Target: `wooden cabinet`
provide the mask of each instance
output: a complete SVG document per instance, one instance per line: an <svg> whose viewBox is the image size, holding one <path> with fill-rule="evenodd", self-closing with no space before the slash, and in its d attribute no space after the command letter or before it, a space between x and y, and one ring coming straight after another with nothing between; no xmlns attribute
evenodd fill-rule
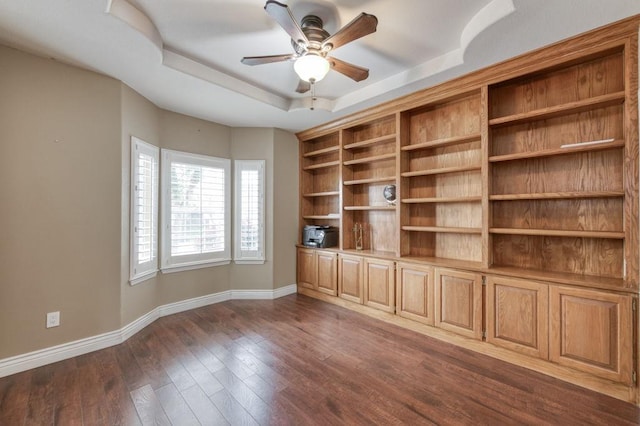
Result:
<svg viewBox="0 0 640 426"><path fill-rule="evenodd" d="M342 298L354 302L362 304L364 299L363 296L363 258L359 256L343 254L338 254L338 295Z"/></svg>
<svg viewBox="0 0 640 426"><path fill-rule="evenodd" d="M298 286L310 289L317 289L317 268L315 250L311 249L299 248L297 250L297 282Z"/></svg>
<svg viewBox="0 0 640 426"><path fill-rule="evenodd" d="M399 316L421 322L430 325L434 325L435 320L434 307L434 287L433 268L429 266L402 262L397 262L397 274L396 311Z"/></svg>
<svg viewBox="0 0 640 426"><path fill-rule="evenodd" d="M615 381L632 384L633 338L632 296L622 295L575 288L559 287L550 287L550 357L551 361Z"/></svg>
<svg viewBox="0 0 640 426"><path fill-rule="evenodd" d="M435 326L472 338L482 340L482 278L480 274L440 268L435 268Z"/></svg>
<svg viewBox="0 0 640 426"><path fill-rule="evenodd" d="M395 312L395 262L384 260L368 258L364 258L364 304L388 312Z"/></svg>
<svg viewBox="0 0 640 426"><path fill-rule="evenodd" d="M486 302L487 318L487 342L522 353L544 359L548 359L548 298L549 286L546 284L505 277L487 276L487 298Z"/></svg>
<svg viewBox="0 0 640 426"><path fill-rule="evenodd" d="M335 252L321 251L316 251L317 277L317 291L334 296L337 296L337 280L338 276L337 271L337 255Z"/></svg>
<svg viewBox="0 0 640 426"><path fill-rule="evenodd" d="M297 282L298 286L335 296L337 295L337 254L334 252L305 248L297 248Z"/></svg>
<svg viewBox="0 0 640 426"><path fill-rule="evenodd" d="M353 231L355 224L363 225L363 249L378 252L388 252L392 256L397 253L396 206L387 202L383 195L385 185L396 185L396 156L397 144L396 113L375 120L347 128L342 131L343 147L342 153L343 197L343 249L357 249Z"/></svg>

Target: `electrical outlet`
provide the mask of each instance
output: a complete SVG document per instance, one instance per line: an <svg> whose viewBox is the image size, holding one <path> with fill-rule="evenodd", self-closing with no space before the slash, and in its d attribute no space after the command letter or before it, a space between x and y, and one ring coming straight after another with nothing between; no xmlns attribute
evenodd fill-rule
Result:
<svg viewBox="0 0 640 426"><path fill-rule="evenodd" d="M46 328L50 328L59 326L60 324L60 311L55 311L57 312L53 312L47 313L46 322Z"/></svg>

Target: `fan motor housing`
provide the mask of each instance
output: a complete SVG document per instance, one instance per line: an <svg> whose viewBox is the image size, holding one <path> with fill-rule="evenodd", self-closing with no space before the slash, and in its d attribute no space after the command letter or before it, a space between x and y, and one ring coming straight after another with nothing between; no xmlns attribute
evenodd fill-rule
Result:
<svg viewBox="0 0 640 426"><path fill-rule="evenodd" d="M290 40L295 51L298 55L303 55L307 50L322 52L322 47L321 43L331 35L327 31L323 29L323 23L322 19L315 15L307 15L302 19L301 28L309 41L309 45L305 47L292 39Z"/></svg>

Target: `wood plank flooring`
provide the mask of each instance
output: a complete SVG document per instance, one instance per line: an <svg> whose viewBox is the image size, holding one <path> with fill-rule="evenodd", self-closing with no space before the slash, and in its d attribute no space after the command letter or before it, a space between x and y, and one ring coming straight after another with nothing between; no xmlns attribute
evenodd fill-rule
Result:
<svg viewBox="0 0 640 426"><path fill-rule="evenodd" d="M504 425L513 424L611 425L640 424L639 407L512 365L304 296L293 295L272 301L230 301L162 318L120 345L0 379L0 425L225 425L338 425L379 424Z"/></svg>

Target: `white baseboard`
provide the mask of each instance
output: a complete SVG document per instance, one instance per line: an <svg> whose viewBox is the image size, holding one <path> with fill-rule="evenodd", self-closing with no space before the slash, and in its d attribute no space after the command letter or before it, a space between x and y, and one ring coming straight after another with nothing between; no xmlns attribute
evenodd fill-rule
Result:
<svg viewBox="0 0 640 426"><path fill-rule="evenodd" d="M229 300L240 299L276 299L297 292L296 283L273 290L230 290L160 306L156 308L118 330L31 352L0 360L0 378L38 367L120 344L128 339L161 317Z"/></svg>

